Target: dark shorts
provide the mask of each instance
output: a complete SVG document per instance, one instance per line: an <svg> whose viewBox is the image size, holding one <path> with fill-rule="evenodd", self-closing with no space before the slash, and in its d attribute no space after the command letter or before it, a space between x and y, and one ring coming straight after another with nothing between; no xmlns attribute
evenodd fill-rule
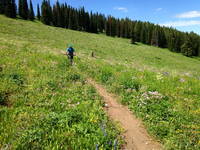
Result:
<svg viewBox="0 0 200 150"><path fill-rule="evenodd" d="M69 60L70 59L73 59L73 55L68 55Z"/></svg>

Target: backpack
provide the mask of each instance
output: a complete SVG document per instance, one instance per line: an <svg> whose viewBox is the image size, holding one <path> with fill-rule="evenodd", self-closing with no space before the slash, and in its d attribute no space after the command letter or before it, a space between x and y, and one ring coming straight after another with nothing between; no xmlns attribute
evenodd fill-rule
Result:
<svg viewBox="0 0 200 150"><path fill-rule="evenodd" d="M69 47L67 51L70 53L68 54L73 54L74 53L74 49L71 47Z"/></svg>

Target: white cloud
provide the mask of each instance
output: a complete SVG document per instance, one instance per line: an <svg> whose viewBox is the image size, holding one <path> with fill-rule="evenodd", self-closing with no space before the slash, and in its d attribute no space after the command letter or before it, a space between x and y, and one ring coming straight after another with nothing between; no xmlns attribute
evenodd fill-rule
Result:
<svg viewBox="0 0 200 150"><path fill-rule="evenodd" d="M200 11L188 11L190 12L186 12L179 14L178 14L174 17L179 18L195 18L200 17Z"/></svg>
<svg viewBox="0 0 200 150"><path fill-rule="evenodd" d="M163 10L163 8L156 8L158 9L154 10L158 12Z"/></svg>
<svg viewBox="0 0 200 150"><path fill-rule="evenodd" d="M128 9L124 7L114 7L114 11L115 10L121 11L127 13L128 11Z"/></svg>
<svg viewBox="0 0 200 150"><path fill-rule="evenodd" d="M191 26L200 25L200 21L196 20L193 20L189 21L175 21L167 22L159 25L162 25L160 26L173 27L178 27Z"/></svg>

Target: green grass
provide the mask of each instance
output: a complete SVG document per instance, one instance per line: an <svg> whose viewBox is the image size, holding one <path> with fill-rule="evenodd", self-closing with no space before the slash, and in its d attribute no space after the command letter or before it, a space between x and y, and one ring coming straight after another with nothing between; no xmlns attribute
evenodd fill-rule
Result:
<svg viewBox="0 0 200 150"><path fill-rule="evenodd" d="M71 149L79 149L94 148L96 144L102 145L103 149L112 149L106 143L110 138L113 144L116 138L119 139L117 135L119 132L115 126L109 122L102 109L100 99L93 88L85 83L86 76L92 77L97 81L106 86L108 90L119 95L121 102L129 107L138 117L142 118L150 134L158 139L164 145L165 149L196 150L200 149L200 72L200 63L199 58L189 58L167 50L141 44L132 45L128 39L114 38L101 35L87 33L46 26L38 22L32 22L20 20L13 20L0 16L0 54L1 58L0 63L2 70L0 73L1 80L0 87L2 105L0 109L1 113L0 132L0 147L7 145L13 149L31 146L37 148L44 148L49 149L61 147ZM65 49L68 43L72 43L77 51L76 64L71 69L66 62L66 58L59 52ZM106 129L109 134L105 137L99 125L106 121ZM91 58L90 55L93 50L97 58ZM79 118L74 121L73 118Z"/></svg>
<svg viewBox="0 0 200 150"><path fill-rule="evenodd" d="M26 30L26 24L30 23L18 20L12 23L19 25L18 31L20 27L25 29L23 32L12 33L17 29L11 24L5 21L13 21L0 16L1 23L0 32L0 58L0 68L1 66L0 75L0 149L78 149L94 149L98 147L101 149L112 149L114 146L120 148L121 140L119 134L119 129L113 123L109 121L103 110L103 104L95 89L86 83L84 76L78 71L76 67L70 67L65 56L56 55L47 50L52 48L46 46L41 39L37 39L36 35L30 34L28 29ZM32 28L39 23L33 23ZM3 26L8 23L7 27ZM3 20L5 24L1 24ZM117 140L119 144L115 144Z"/></svg>

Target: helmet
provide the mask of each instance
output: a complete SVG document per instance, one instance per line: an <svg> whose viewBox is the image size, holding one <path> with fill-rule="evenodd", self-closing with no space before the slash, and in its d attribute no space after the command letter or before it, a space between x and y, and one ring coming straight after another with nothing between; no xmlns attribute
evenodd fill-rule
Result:
<svg viewBox="0 0 200 150"><path fill-rule="evenodd" d="M73 47L73 45L72 44L68 44L68 47Z"/></svg>

